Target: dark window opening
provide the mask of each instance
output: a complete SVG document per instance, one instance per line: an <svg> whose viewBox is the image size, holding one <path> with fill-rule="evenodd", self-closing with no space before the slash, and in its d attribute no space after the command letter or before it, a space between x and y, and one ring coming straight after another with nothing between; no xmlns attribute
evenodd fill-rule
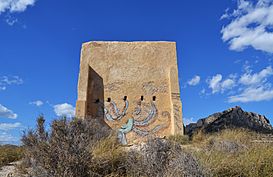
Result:
<svg viewBox="0 0 273 177"><path fill-rule="evenodd" d="M107 102L111 102L111 98L109 98L108 97Z"/></svg>
<svg viewBox="0 0 273 177"><path fill-rule="evenodd" d="M153 96L153 101L156 101L156 96Z"/></svg>
<svg viewBox="0 0 273 177"><path fill-rule="evenodd" d="M126 101L127 100L127 96L124 96L123 100Z"/></svg>
<svg viewBox="0 0 273 177"><path fill-rule="evenodd" d="M141 101L145 100L144 99L144 96L141 96Z"/></svg>

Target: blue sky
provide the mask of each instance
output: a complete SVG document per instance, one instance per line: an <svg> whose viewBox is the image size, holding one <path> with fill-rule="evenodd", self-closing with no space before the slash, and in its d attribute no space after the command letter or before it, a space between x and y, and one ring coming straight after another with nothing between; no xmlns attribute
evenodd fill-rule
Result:
<svg viewBox="0 0 273 177"><path fill-rule="evenodd" d="M55 118L64 114L73 116L77 93L77 81L79 69L80 49L83 42L94 40L114 40L123 41L164 40L177 42L178 62L184 122L188 123L207 116L213 113L238 105L244 109L265 115L272 121L273 85L272 55L273 51L273 0L223 0L197 1L165 0L80 0L76 1L68 0L0 0L0 139L0 143L18 143L23 130L34 127L36 118L40 114L44 114L48 125Z"/></svg>

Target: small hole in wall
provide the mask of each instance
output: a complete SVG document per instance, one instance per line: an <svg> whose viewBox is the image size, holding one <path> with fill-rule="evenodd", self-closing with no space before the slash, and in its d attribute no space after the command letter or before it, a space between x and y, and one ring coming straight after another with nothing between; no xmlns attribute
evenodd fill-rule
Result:
<svg viewBox="0 0 273 177"><path fill-rule="evenodd" d="M144 96L141 96L141 101L145 100L144 99Z"/></svg>
<svg viewBox="0 0 273 177"><path fill-rule="evenodd" d="M156 96L153 96L153 101L156 101Z"/></svg>
<svg viewBox="0 0 273 177"><path fill-rule="evenodd" d="M123 100L126 101L127 100L127 96L124 96Z"/></svg>
<svg viewBox="0 0 273 177"><path fill-rule="evenodd" d="M111 102L111 98L109 98L108 97L107 102Z"/></svg>
<svg viewBox="0 0 273 177"><path fill-rule="evenodd" d="M97 99L96 98L95 103L99 103L99 101L101 100Z"/></svg>

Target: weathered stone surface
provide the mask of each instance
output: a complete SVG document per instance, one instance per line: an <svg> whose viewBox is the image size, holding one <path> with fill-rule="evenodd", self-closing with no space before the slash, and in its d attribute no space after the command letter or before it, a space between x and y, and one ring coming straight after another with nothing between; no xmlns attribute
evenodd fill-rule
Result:
<svg viewBox="0 0 273 177"><path fill-rule="evenodd" d="M76 117L91 117L104 120L108 125L119 132L119 137L124 144L137 142L143 140L149 135L164 136L172 134L183 134L182 113L182 106L180 98L177 64L176 47L176 42L89 42L82 45L80 71L78 85L78 97L76 109Z"/></svg>
<svg viewBox="0 0 273 177"><path fill-rule="evenodd" d="M220 113L216 113L205 118L198 120L197 123L192 123L186 126L186 134L191 135L196 132L200 130L202 130L205 132L214 132L229 128L244 128L259 132L266 133L273 133L273 129L269 121L265 116L250 112L247 112L243 111L241 107L237 106L236 106Z"/></svg>

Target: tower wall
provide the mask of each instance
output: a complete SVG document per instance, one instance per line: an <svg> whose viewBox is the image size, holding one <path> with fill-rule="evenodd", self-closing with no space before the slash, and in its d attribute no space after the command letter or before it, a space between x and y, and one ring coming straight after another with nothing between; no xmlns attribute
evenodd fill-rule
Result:
<svg viewBox="0 0 273 177"><path fill-rule="evenodd" d="M123 144L138 142L144 140L150 135L158 136L160 137L177 134L183 134L182 111L180 96L177 63L176 46L175 42L99 42L89 42L83 44L81 54L80 71L78 85L78 98L76 106L76 116L86 118L94 118L103 120L112 128L117 130L119 138Z"/></svg>

